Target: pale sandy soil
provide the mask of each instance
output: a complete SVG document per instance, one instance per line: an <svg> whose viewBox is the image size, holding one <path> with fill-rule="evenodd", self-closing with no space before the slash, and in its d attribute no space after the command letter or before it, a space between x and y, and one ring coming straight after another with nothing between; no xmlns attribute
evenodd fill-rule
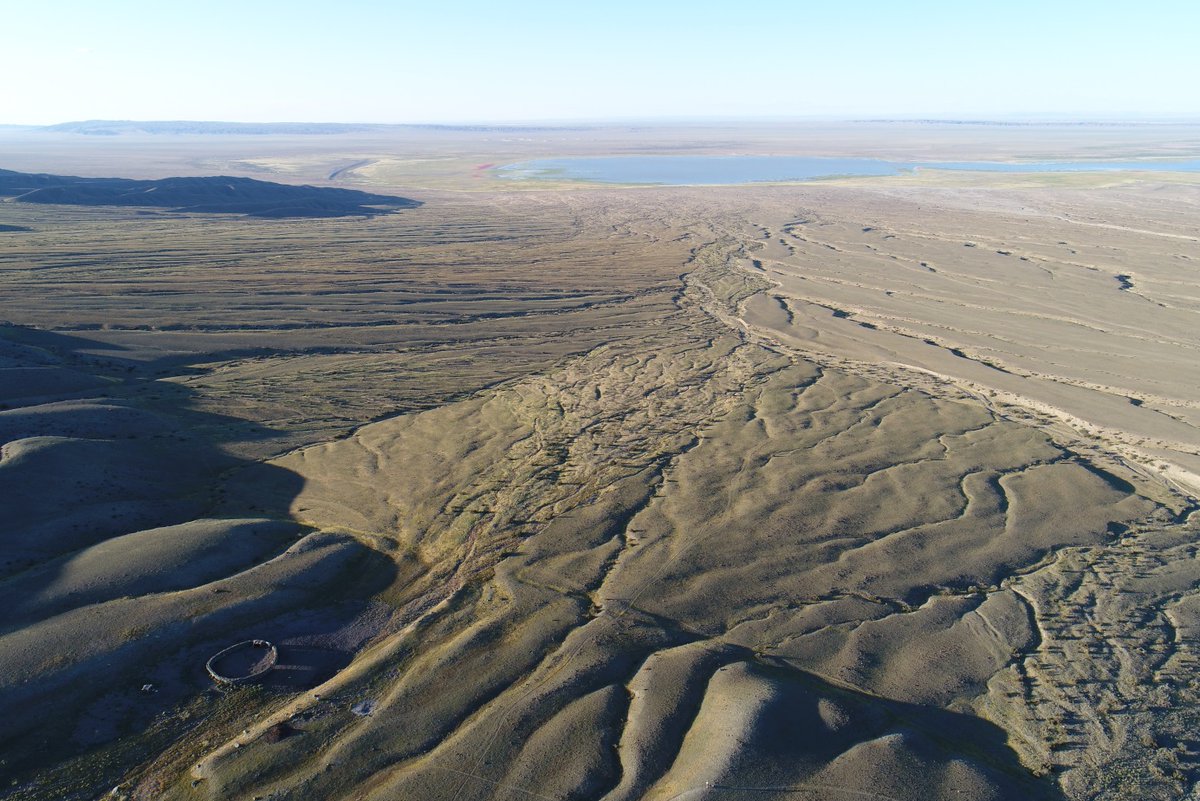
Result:
<svg viewBox="0 0 1200 801"><path fill-rule="evenodd" d="M377 220L274 222L0 204L0 478L9 531L0 554L0 793L15 799L1182 799L1197 786L1197 192L1186 180L1069 183L937 177L727 189L410 191L425 205ZM152 151L154 165L255 163L299 179L367 161L336 176L402 192L436 184L475 190L473 170L400 168L367 151ZM1131 146L1128 132L853 135L841 145L866 154L1043 155L1072 142L1090 152ZM282 666L264 686L218 693L202 663L225 644L262 636L280 644ZM492 162L538 143L498 147L476 136L438 156ZM1141 144L1155 153L1186 149L1194 132L1158 131ZM411 142L389 156L399 165L422 149Z"/></svg>
<svg viewBox="0 0 1200 801"><path fill-rule="evenodd" d="M964 191L913 187L877 193L868 199L838 190L802 199L774 227L763 225L760 244L752 249L759 273L775 287L746 306L745 322L808 350L874 365L886 371L922 371L1050 424L1069 427L1194 494L1200 490L1200 433L1194 389L1200 383L1194 322L1200 314L1200 299L1191 287L1200 265L1200 188L1142 185L1095 191Z"/></svg>

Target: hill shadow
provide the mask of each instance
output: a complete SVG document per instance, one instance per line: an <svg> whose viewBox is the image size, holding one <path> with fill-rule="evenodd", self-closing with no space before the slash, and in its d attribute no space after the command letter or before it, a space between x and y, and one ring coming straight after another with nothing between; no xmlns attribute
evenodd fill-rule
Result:
<svg viewBox="0 0 1200 801"><path fill-rule="evenodd" d="M217 701L195 705L214 690L203 668L207 658L229 644L254 637L277 641L286 660L264 689L271 693L292 693L328 678L345 666L384 620L372 597L393 582L397 570L391 558L345 535L314 532L291 519L290 508L303 480L286 469L233 455L224 436L244 441L278 436L270 427L194 408L192 389L166 379L188 369L177 355L149 361L123 358L121 347L80 336L0 323L0 499L9 523L0 542L0 601L9 597L0 646L27 678L0 680L0 753L0 787L70 774L71 793L47 783L30 797L89 798L118 781L130 769L164 752L171 742L221 706ZM221 486L231 481L255 483L253 511L227 502ZM271 584L248 578L258 566L286 557L298 566L277 568ZM187 725L172 729L152 725L186 708ZM33 631L44 644L26 658L21 651ZM146 553L162 546L169 570ZM92 764L86 760L105 751L124 755ZM183 541L199 535L210 538L196 546ZM173 609L187 610L187 618L171 619Z"/></svg>
<svg viewBox="0 0 1200 801"><path fill-rule="evenodd" d="M761 741L779 744L780 757L797 747L826 761L842 760L844 775L869 776L876 769L872 762L878 759L915 772L910 779L899 781L898 787L914 793L927 775L949 765L967 766L977 779L990 786L991 797L1015 801L1066 801L1066 796L1050 775L1036 775L1022 764L1002 728L982 718L935 707L893 700L831 683L781 658L768 657L758 660L752 670L773 682L786 702L778 705L787 715L765 715L756 734ZM946 773L950 794L966 792L954 786L954 773ZM828 728L831 717L840 719L833 729ZM889 794L885 787L874 787L882 796ZM767 763L774 755L765 753ZM853 764L855 757L863 764Z"/></svg>

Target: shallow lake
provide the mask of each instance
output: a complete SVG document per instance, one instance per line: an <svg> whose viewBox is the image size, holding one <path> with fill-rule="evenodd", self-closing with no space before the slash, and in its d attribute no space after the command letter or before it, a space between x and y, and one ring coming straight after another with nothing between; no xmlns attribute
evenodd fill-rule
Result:
<svg viewBox="0 0 1200 801"><path fill-rule="evenodd" d="M844 176L887 176L920 169L935 169L1010 172L1064 172L1132 170L1200 172L1200 160L1052 161L1019 163L974 161L954 162L906 162L861 158L824 158L781 156L612 156L532 160L499 167L499 174L510 178L590 181L607 183L677 185L736 184L759 182L797 181Z"/></svg>

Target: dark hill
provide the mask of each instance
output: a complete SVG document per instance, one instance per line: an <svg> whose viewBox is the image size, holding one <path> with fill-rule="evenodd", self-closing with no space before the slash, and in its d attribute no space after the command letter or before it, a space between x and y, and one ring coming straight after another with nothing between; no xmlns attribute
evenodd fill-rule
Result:
<svg viewBox="0 0 1200 801"><path fill-rule="evenodd" d="M157 180L137 180L117 178L91 178L23 173L0 169L0 196L14 197L19 202L74 205L107 205L169 208L178 211L213 213L236 213L259 217L329 217L383 214L395 209L419 206L420 202L405 198L369 193L351 189L288 185L237 177L180 177Z"/></svg>

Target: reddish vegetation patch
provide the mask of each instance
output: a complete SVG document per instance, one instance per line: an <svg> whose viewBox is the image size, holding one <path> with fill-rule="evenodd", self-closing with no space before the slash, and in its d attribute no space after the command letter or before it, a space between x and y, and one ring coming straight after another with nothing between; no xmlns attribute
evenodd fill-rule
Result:
<svg viewBox="0 0 1200 801"><path fill-rule="evenodd" d="M263 741L270 743L275 743L300 732L287 722L280 722L267 729L262 736Z"/></svg>

